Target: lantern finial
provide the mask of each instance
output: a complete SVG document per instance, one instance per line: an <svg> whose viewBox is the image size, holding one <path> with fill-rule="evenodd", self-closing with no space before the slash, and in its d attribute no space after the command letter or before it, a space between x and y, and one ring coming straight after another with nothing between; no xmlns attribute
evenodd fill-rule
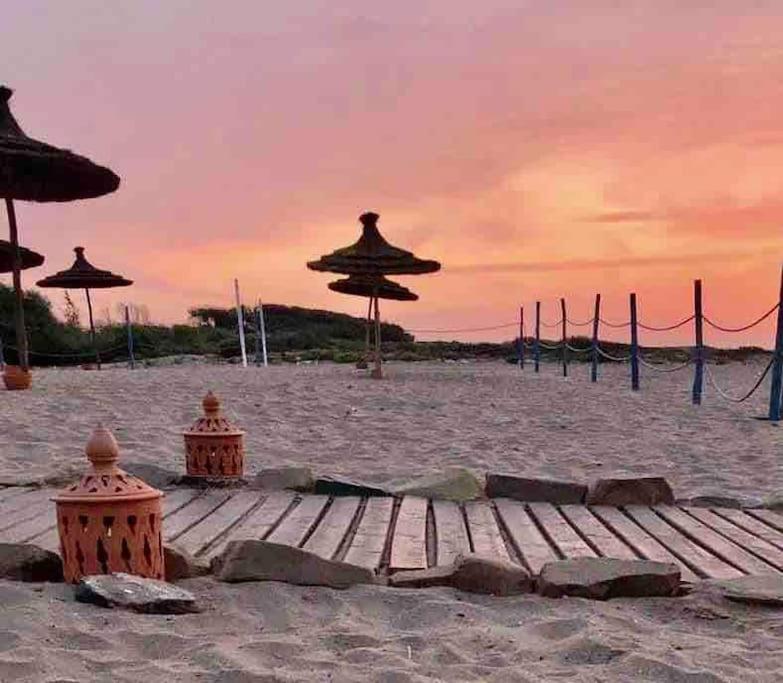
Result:
<svg viewBox="0 0 783 683"><path fill-rule="evenodd" d="M93 432L85 448L85 452L96 471L106 471L115 469L119 456L119 447L112 433L102 425L99 425Z"/></svg>
<svg viewBox="0 0 783 683"><path fill-rule="evenodd" d="M204 398L202 403L205 413L210 416L216 416L220 411L220 402L219 400L210 389Z"/></svg>

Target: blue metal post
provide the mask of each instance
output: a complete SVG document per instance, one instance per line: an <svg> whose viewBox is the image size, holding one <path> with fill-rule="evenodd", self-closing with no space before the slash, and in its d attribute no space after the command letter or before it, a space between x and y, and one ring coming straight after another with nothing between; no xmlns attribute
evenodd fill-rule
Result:
<svg viewBox="0 0 783 683"><path fill-rule="evenodd" d="M568 377L568 359L567 336L567 328L566 305L565 299L561 297L562 332L562 354L563 376Z"/></svg>
<svg viewBox="0 0 783 683"><path fill-rule="evenodd" d="M700 406L703 387L704 361L703 334L702 289L702 284L701 280L694 280L694 305L695 313L694 317L695 331L695 342L694 355L695 367L692 394L692 403Z"/></svg>
<svg viewBox="0 0 783 683"><path fill-rule="evenodd" d="M769 413L769 419L776 422L781 420L781 392L783 385L783 272L782 270L777 323L776 338L772 371Z"/></svg>
<svg viewBox="0 0 783 683"><path fill-rule="evenodd" d="M535 330L534 351L534 371L538 374L540 366L540 310L541 304L539 300L536 303Z"/></svg>
<svg viewBox="0 0 783 683"><path fill-rule="evenodd" d="M601 293L596 294L592 332L591 375L591 382L597 382L598 360L598 339L599 329Z"/></svg>
<svg viewBox="0 0 783 683"><path fill-rule="evenodd" d="M636 293L630 293L630 300L631 337L631 374L632 390L639 391L639 359L638 336L637 309Z"/></svg>
<svg viewBox="0 0 783 683"><path fill-rule="evenodd" d="M525 363L525 351L524 328L524 307L520 307L520 316L519 339L518 355L519 359L519 365L520 369L524 369Z"/></svg>

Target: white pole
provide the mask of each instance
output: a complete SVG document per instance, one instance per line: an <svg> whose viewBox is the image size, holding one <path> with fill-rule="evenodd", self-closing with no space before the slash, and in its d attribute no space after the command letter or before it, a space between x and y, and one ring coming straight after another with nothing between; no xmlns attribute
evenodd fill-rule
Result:
<svg viewBox="0 0 783 683"><path fill-rule="evenodd" d="M247 359L245 343L244 326L244 321L240 299L240 295L238 281L237 279L234 280L235 288L236 304L238 324L240 344L241 350L243 367L247 368Z"/></svg>
<svg viewBox="0 0 783 683"><path fill-rule="evenodd" d="M263 361L265 367L268 367L267 344L266 334L265 329L265 322L262 302L261 302L259 298L258 303L259 315L261 334L262 345Z"/></svg>

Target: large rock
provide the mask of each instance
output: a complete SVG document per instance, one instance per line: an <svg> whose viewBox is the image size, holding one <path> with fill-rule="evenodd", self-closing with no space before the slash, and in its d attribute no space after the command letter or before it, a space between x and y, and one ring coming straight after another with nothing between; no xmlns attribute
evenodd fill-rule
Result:
<svg viewBox="0 0 783 683"><path fill-rule="evenodd" d="M76 587L75 594L76 601L112 608L116 607L142 613L159 614L180 614L200 611L194 596L188 591L164 582L123 573L89 576L82 578Z"/></svg>
<svg viewBox="0 0 783 683"><path fill-rule="evenodd" d="M639 478L614 478L600 479L590 486L586 502L592 505L605 505L618 506L639 504L643 505L674 504L675 500L673 492L667 481L661 477L641 477Z"/></svg>
<svg viewBox="0 0 783 683"><path fill-rule="evenodd" d="M392 494L381 487L374 486L360 482L329 477L320 477L315 481L314 492L318 494L340 496L364 496L368 497L387 496Z"/></svg>
<svg viewBox="0 0 783 683"><path fill-rule="evenodd" d="M313 489L314 479L311 469L307 467L277 467L263 469L256 474L251 483L251 487L268 490L281 490L288 489L303 492L308 492Z"/></svg>
<svg viewBox="0 0 783 683"><path fill-rule="evenodd" d="M526 502L548 502L556 504L579 504L584 502L589 487L583 484L553 480L521 477L511 475L486 473L486 495L491 498L504 497Z"/></svg>
<svg viewBox="0 0 783 683"><path fill-rule="evenodd" d="M769 509L783 512L783 491L779 491L774 493L767 496L763 499L762 506Z"/></svg>
<svg viewBox="0 0 783 683"><path fill-rule="evenodd" d="M223 553L214 560L212 569L218 579L227 582L264 581L279 581L299 585L312 585L344 588L357 584L376 583L373 572L365 568L341 562L324 559L317 555L291 546L260 540L238 540L229 542Z"/></svg>
<svg viewBox="0 0 783 683"><path fill-rule="evenodd" d="M722 581L719 585L725 598L732 601L749 604L776 607L783 607L783 574L770 574L768 575L748 576Z"/></svg>
<svg viewBox="0 0 783 683"><path fill-rule="evenodd" d="M62 561L57 554L29 544L0 543L0 578L28 582L63 582L63 574Z"/></svg>
<svg viewBox="0 0 783 683"><path fill-rule="evenodd" d="M176 581L205 575L210 573L210 565L206 562L195 558L189 553L175 544L164 544L164 557L165 577L167 582Z"/></svg>
<svg viewBox="0 0 783 683"><path fill-rule="evenodd" d="M558 597L569 596L603 600L618 597L637 597L672 596L677 594L680 584L680 569L674 564L642 560L626 560L607 558L579 558L570 560L556 561L544 565L538 579L538 593L547 597Z"/></svg>
<svg viewBox="0 0 783 683"><path fill-rule="evenodd" d="M441 472L423 476L405 482L395 487L393 491L396 495L408 495L439 499L443 499L461 502L482 497L483 493L483 486L473 473L465 468L456 467L447 469Z"/></svg>
<svg viewBox="0 0 783 683"><path fill-rule="evenodd" d="M489 558L474 554L458 555L453 564L422 570L397 572L390 577L390 585L403 588L423 588L437 586L449 586L465 592L495 595L500 596L515 595L533 592L534 586L533 579L523 567L509 562L493 558Z"/></svg>
<svg viewBox="0 0 783 683"><path fill-rule="evenodd" d="M719 493L705 493L686 498L676 500L676 505L688 507L704 507L711 508L715 507L739 509L744 508L755 508L763 506L762 500L742 496L741 498L726 496Z"/></svg>
<svg viewBox="0 0 783 683"><path fill-rule="evenodd" d="M154 488L165 488L173 485L177 483L180 477L179 473L158 466L153 464L140 462L123 462L122 468L129 473L139 478Z"/></svg>

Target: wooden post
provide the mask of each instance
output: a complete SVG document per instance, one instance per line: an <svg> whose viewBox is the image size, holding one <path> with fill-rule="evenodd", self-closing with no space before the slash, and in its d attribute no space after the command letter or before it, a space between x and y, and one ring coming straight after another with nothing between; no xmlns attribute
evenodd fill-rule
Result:
<svg viewBox="0 0 783 683"><path fill-rule="evenodd" d="M382 370L381 331L381 326L379 308L379 298L376 290L374 298L375 333L375 367L371 376L376 379L382 379L383 375Z"/></svg>
<svg viewBox="0 0 783 683"><path fill-rule="evenodd" d="M127 332L127 342L129 357L129 369L135 369L135 363L133 341L132 327L130 319L129 307L126 304L125 309L125 320Z"/></svg>
<svg viewBox="0 0 783 683"><path fill-rule="evenodd" d="M95 329L94 325L93 312L91 301L90 292L88 288L85 289L90 326L90 330L91 340L96 358L97 368L101 370L101 360L97 345Z"/></svg>
<svg viewBox="0 0 783 683"><path fill-rule="evenodd" d="M568 360L567 337L566 303L564 298L560 299L561 304L562 326L562 354L563 374L564 378L568 376Z"/></svg>
<svg viewBox="0 0 783 683"><path fill-rule="evenodd" d="M635 293L631 293L630 298L631 341L631 376L632 390L639 391L639 360L638 337L637 302Z"/></svg>
<svg viewBox="0 0 783 683"><path fill-rule="evenodd" d="M599 326L600 316L600 306L601 296L599 292L595 298L594 314L592 330L592 337L591 370L591 382L597 382L598 360L599 362L598 345Z"/></svg>
<svg viewBox="0 0 783 683"><path fill-rule="evenodd" d="M779 301L776 336L773 365L772 370L769 412L769 420L777 422L781 420L781 392L783 385L783 269L781 275L781 283L779 297Z"/></svg>
<svg viewBox="0 0 783 683"><path fill-rule="evenodd" d="M25 330L24 307L24 295L21 282L21 254L18 241L18 231L15 210L12 199L6 198L5 200L9 223L10 240L13 251L12 257L13 261L13 285L16 305L14 313L18 363L23 370L29 370L28 340Z"/></svg>
<svg viewBox="0 0 783 683"><path fill-rule="evenodd" d="M524 307L520 307L520 316L519 339L519 349L518 347L519 365L520 369L524 369L525 361L525 352L524 329Z"/></svg>
<svg viewBox="0 0 783 683"><path fill-rule="evenodd" d="M244 320L240 297L239 287L237 278L234 280L235 288L236 308L237 312L238 326L240 345L243 367L248 367L244 331Z"/></svg>
<svg viewBox="0 0 783 683"><path fill-rule="evenodd" d="M538 374L540 365L540 309L541 305L540 301L536 301L535 328L534 353L534 371Z"/></svg>
<svg viewBox="0 0 783 683"><path fill-rule="evenodd" d="M264 367L268 366L267 344L265 328L265 322L262 303L259 298L257 303L256 312L256 332L255 355L255 363L257 367L263 363Z"/></svg>
<svg viewBox="0 0 783 683"><path fill-rule="evenodd" d="M694 308L695 342L694 355L695 367L692 394L692 403L700 406L703 387L704 359L703 338L702 286L702 280L694 280Z"/></svg>

